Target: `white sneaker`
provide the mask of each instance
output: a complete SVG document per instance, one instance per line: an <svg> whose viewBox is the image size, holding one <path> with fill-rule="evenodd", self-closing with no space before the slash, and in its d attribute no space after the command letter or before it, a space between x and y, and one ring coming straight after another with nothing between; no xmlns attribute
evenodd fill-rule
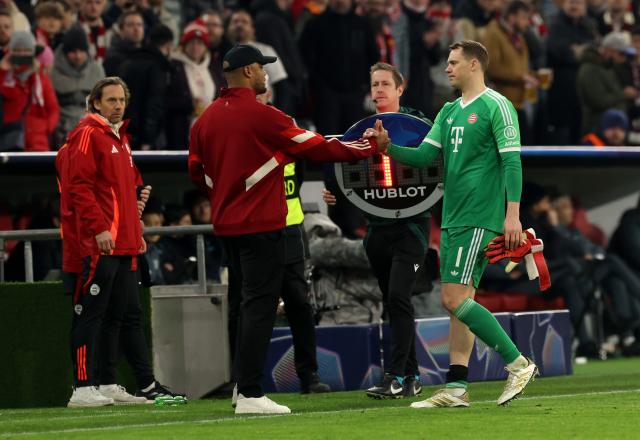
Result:
<svg viewBox="0 0 640 440"><path fill-rule="evenodd" d="M95 386L86 386L84 387L79 387L75 388L69 401L67 407L73 408L92 407L98 407L102 406L113 405L114 401L112 398L106 397L99 392Z"/></svg>
<svg viewBox="0 0 640 440"><path fill-rule="evenodd" d="M287 406L280 405L271 400L266 395L259 398L245 398L242 394L238 394L237 402L235 410L235 414L290 414L291 410Z"/></svg>
<svg viewBox="0 0 640 440"><path fill-rule="evenodd" d="M497 402L498 405L505 405L516 398L523 393L525 387L534 380L535 376L540 375L537 367L531 360L527 359L529 364L525 367L518 369L512 369L508 367L504 367L509 373L504 390Z"/></svg>
<svg viewBox="0 0 640 440"><path fill-rule="evenodd" d="M234 386L232 394L232 407L236 409L238 397L238 387L237 382Z"/></svg>
<svg viewBox="0 0 640 440"><path fill-rule="evenodd" d="M466 390L462 395L458 396L453 395L446 389L440 389L432 396L425 400L412 403L410 407L415 409L428 408L440 408L463 407L469 407L469 395Z"/></svg>
<svg viewBox="0 0 640 440"><path fill-rule="evenodd" d="M116 405L123 405L146 404L148 400L144 397L140 397L134 396L128 393L124 387L116 384L112 384L110 385L100 385L99 392L106 397L112 398Z"/></svg>

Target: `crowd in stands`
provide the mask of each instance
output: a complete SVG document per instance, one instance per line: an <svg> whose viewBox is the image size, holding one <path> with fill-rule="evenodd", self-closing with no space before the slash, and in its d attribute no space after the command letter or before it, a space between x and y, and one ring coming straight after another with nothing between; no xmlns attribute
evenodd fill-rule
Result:
<svg viewBox="0 0 640 440"><path fill-rule="evenodd" d="M485 43L490 55L488 78L491 86L511 100L517 110L525 145L640 145L640 29L638 4L629 0L215 0L52 0L26 1L0 0L0 151L55 151L64 143L66 134L84 113L86 93L99 77L120 75L130 87L133 101L127 112L134 149L187 149L190 125L225 85L222 70L222 57L235 44L253 44L267 55L277 55L278 62L267 66L274 105L323 134L339 133L373 110L368 91L368 68L378 60L396 65L408 81L402 104L419 109L432 119L443 103L455 97L444 72L448 45L463 38L475 39ZM625 135L607 136L604 132L613 127Z"/></svg>

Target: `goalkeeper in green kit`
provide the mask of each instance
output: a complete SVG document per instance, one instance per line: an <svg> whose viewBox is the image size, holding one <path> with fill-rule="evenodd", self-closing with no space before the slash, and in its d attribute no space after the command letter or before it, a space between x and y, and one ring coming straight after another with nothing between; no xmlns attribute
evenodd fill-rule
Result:
<svg viewBox="0 0 640 440"><path fill-rule="evenodd" d="M520 395L538 372L536 365L523 356L492 314L485 308L474 301L475 292L487 263L483 250L491 240L504 233L506 249L514 249L522 244L522 228L519 218L519 205L522 183L519 127L516 112L510 101L485 85L484 74L488 65L488 55L485 47L478 42L467 40L451 45L446 72L453 87L461 91L462 97L443 106L425 140L416 148L400 147L392 144L386 153L398 161L417 168L424 168L440 154L444 154L445 176L440 260L441 264L442 302L451 315L450 336L450 366L445 387L426 400L411 404L412 408L469 407L469 398L467 390L469 358L473 348L474 335L498 352L506 364L509 375L505 388L497 403L502 406Z"/></svg>

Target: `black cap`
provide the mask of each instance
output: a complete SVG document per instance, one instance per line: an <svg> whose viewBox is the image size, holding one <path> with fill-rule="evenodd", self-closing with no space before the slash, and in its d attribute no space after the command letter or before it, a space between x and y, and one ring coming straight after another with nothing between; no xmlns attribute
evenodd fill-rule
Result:
<svg viewBox="0 0 640 440"><path fill-rule="evenodd" d="M256 48L250 45L235 45L225 56L223 62L223 70L227 72L255 63L263 65L275 62L278 58L269 56L265 56Z"/></svg>
<svg viewBox="0 0 640 440"><path fill-rule="evenodd" d="M81 27L77 26L72 26L64 35L62 41L62 48L65 54L74 51L78 49L88 52L89 50L89 45L85 31Z"/></svg>

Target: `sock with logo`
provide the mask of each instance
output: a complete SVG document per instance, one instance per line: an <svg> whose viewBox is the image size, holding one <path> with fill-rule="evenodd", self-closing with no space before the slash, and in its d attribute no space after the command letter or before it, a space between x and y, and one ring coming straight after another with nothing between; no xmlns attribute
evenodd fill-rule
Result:
<svg viewBox="0 0 640 440"><path fill-rule="evenodd" d="M470 298L466 298L456 309L453 313L460 321L467 325L472 332L488 346L497 351L501 356L506 364L509 364L518 358L521 354L497 320L487 309Z"/></svg>

